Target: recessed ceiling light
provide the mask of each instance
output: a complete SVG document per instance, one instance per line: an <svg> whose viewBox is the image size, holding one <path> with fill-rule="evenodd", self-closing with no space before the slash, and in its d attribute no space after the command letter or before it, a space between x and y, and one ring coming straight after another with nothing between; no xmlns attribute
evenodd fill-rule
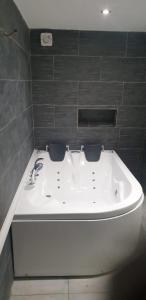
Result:
<svg viewBox="0 0 146 300"><path fill-rule="evenodd" d="M100 12L104 15L107 15L111 13L112 12L108 9L105 9Z"/></svg>

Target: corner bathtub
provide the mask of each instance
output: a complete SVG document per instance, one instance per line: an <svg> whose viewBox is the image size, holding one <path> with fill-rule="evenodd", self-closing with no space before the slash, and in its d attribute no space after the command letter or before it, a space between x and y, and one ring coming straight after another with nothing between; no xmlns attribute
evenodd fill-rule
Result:
<svg viewBox="0 0 146 300"><path fill-rule="evenodd" d="M32 276L68 276L97 275L109 272L114 270L131 258L135 253L139 240L141 225L141 209L143 201L143 192L141 186L125 165L114 151L102 151L99 162L87 162L83 151L66 151L65 157L62 162L57 162L51 161L48 152L35 150L30 161L24 176L22 185L20 189L19 198L12 226L12 235L13 243L15 276L19 277ZM29 174L34 165L35 160L43 157L43 167L36 178L35 184L29 185Z"/></svg>

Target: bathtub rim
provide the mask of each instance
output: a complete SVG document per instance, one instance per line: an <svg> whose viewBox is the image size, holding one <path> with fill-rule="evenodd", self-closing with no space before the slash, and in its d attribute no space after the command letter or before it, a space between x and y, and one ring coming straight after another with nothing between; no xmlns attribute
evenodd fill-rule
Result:
<svg viewBox="0 0 146 300"><path fill-rule="evenodd" d="M114 215L116 214L108 214L106 217L105 213L101 214L102 213L89 213L69 214L51 214L53 215L45 214L15 214L14 217L13 222L26 221L26 222L31 221L33 222L38 221L59 221L84 221L98 221L111 220L116 219L129 214L135 211L141 207L144 201L144 196L143 194L135 206L131 208L132 209L127 211ZM60 217L60 218L58 217L59 215ZM49 215L49 219L48 217ZM68 219L67 217L68 215Z"/></svg>

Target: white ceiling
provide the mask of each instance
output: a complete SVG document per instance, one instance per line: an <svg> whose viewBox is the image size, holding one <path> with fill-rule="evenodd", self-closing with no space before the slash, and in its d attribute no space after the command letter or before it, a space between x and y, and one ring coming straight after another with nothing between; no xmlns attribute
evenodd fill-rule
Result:
<svg viewBox="0 0 146 300"><path fill-rule="evenodd" d="M87 30L103 30L126 31L146 31L146 0L14 0L20 11L27 23L30 28L70 29ZM100 11L105 8L109 8L111 10L111 14L107 16L103 16Z"/></svg>

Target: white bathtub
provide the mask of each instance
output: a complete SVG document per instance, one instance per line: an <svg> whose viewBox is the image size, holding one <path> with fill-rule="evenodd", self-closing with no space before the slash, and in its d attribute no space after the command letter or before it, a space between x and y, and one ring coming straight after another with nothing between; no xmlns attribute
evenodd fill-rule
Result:
<svg viewBox="0 0 146 300"><path fill-rule="evenodd" d="M139 241L140 230L141 226L141 208L143 200L143 192L141 186L114 151L102 151L99 162L87 162L83 152L66 152L64 161L60 162L52 162L47 151L34 151L28 169L28 174L33 167L34 161L39 157L43 158L43 167L39 172L34 185L29 184L28 178L25 179L20 192L20 196L12 226L15 276L67 276L90 275L97 275L109 272L117 268L128 260L134 254Z"/></svg>

